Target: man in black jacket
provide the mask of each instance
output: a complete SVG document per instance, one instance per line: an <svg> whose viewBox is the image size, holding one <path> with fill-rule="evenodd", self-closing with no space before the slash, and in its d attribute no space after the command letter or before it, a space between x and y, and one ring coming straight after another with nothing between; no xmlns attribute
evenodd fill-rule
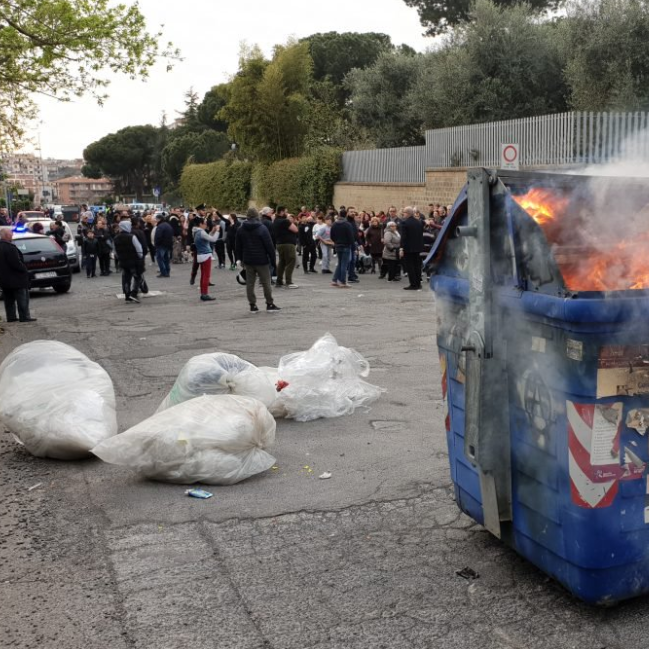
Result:
<svg viewBox="0 0 649 649"><path fill-rule="evenodd" d="M139 240L132 232L132 225L130 221L124 220L119 222L119 233L114 240L115 252L119 260L120 266L122 270L122 287L126 302L132 302L139 303L138 294L142 281L142 277L140 272L144 255L144 250Z"/></svg>
<svg viewBox="0 0 649 649"><path fill-rule="evenodd" d="M298 233L299 241L302 251L302 261L303 269L305 274L312 273L316 273L315 266L317 259L316 243L313 234L315 223L312 214L307 214L300 223L298 227Z"/></svg>
<svg viewBox="0 0 649 649"><path fill-rule="evenodd" d="M408 275L409 281L409 286L404 287L404 290L421 290L422 261L421 254L424 249L424 225L422 221L416 217L412 207L405 207L403 215L404 219L401 224L401 255L405 269Z"/></svg>
<svg viewBox="0 0 649 649"><path fill-rule="evenodd" d="M235 242L235 253L237 264L245 266L247 296L250 306L250 311L254 313L259 311L256 302L255 287L256 279L258 276L263 289L268 312L273 312L281 310L274 304L271 285L271 263L276 255L269 231L259 220L259 215L256 209L250 208L247 212L247 219L237 231Z"/></svg>
<svg viewBox="0 0 649 649"><path fill-rule="evenodd" d="M345 213L342 209L331 228L330 238L335 245L336 254L338 262L332 281L332 286L339 288L349 288L347 281L347 275L351 254L352 247L355 245L355 234L352 226L348 221Z"/></svg>
<svg viewBox="0 0 649 649"><path fill-rule="evenodd" d="M297 256L296 249L298 230L291 215L287 215L285 208L281 206L277 206L276 215L273 225L278 258L276 287L285 286L292 289L299 287L293 283L292 276L296 263Z"/></svg>
<svg viewBox="0 0 649 649"><path fill-rule="evenodd" d="M160 271L157 277L167 278L170 277L170 263L172 254L174 239L173 230L170 224L166 221L164 212L156 215L157 225L155 229L155 238L154 243L156 250L156 258Z"/></svg>
<svg viewBox="0 0 649 649"><path fill-rule="evenodd" d="M22 254L18 248L11 243L13 236L11 228L0 228L0 287L3 293L7 322L33 322L37 320L31 317L29 307L29 287L30 283L29 274L23 260ZM15 313L17 304L18 314Z"/></svg>

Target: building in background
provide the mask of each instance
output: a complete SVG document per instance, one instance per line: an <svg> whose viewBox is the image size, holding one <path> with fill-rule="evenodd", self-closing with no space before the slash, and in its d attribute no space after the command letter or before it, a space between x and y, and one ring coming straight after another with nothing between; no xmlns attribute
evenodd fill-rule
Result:
<svg viewBox="0 0 649 649"><path fill-rule="evenodd" d="M74 205L89 204L95 204L101 199L113 193L113 183L108 179L104 178L96 179L92 179L81 176L74 176L53 181L54 188L58 203L64 205L69 204Z"/></svg>
<svg viewBox="0 0 649 649"><path fill-rule="evenodd" d="M56 190L54 182L59 179L76 175L81 175L81 168L84 160L79 159L71 160L55 159L51 158L43 159L38 154L26 153L19 153L5 156L0 161L0 167L7 187L15 187L22 191L34 196L33 201L35 205L50 204L57 202Z"/></svg>

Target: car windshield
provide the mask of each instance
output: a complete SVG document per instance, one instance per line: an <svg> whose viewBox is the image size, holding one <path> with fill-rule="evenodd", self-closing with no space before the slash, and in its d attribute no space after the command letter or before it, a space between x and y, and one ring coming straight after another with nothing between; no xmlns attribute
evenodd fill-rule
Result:
<svg viewBox="0 0 649 649"><path fill-rule="evenodd" d="M30 255L42 253L53 253L51 252L60 253L61 251L60 247L49 237L39 237L37 238L18 238L13 240L14 245L25 255Z"/></svg>

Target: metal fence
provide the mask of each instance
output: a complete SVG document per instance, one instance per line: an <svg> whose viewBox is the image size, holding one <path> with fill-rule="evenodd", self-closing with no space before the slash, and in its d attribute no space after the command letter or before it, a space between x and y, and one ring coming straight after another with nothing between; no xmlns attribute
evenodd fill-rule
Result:
<svg viewBox="0 0 649 649"><path fill-rule="evenodd" d="M519 144L520 166L553 166L602 163L621 158L649 159L649 112L622 113L618 112L571 112L558 114L426 131L426 145L418 147L347 152L343 155L343 180L350 182L401 182L424 183L425 169L433 167L444 168L472 166L499 167L501 143Z"/></svg>
<svg viewBox="0 0 649 649"><path fill-rule="evenodd" d="M425 183L426 162L424 146L344 152L342 159L342 180L349 182L372 183L376 182L393 183Z"/></svg>

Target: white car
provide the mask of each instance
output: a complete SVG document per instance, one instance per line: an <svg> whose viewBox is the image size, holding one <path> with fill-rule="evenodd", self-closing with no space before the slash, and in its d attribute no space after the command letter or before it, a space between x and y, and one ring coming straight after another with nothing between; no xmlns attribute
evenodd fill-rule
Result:
<svg viewBox="0 0 649 649"><path fill-rule="evenodd" d="M64 228L67 236L66 249L66 254L73 272L79 272L81 267L81 252L73 234L69 224L64 221L60 221ZM48 218L44 220L39 220L29 221L26 223L27 229L33 231L33 227L35 223L40 223L43 227L43 234L46 234L51 228L54 222Z"/></svg>

